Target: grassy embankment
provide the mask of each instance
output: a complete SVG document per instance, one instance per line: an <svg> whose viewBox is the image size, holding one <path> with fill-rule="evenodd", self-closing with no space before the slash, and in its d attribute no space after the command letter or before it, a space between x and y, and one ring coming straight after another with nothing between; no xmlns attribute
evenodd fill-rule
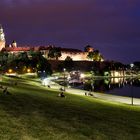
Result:
<svg viewBox="0 0 140 140"><path fill-rule="evenodd" d="M33 79L29 80L25 79L4 78L1 84L4 86L8 86L8 90L10 91L11 95L6 95L2 94L2 90L0 90L0 139L5 140L11 139L14 140L21 140L19 139L28 140L32 140L36 139L47 140L91 140L91 139L98 140L107 140L111 139L116 140L134 140L140 139L140 107L114 103L109 103L106 101L89 97L67 94L67 98L63 98L57 97L58 92L54 91L50 91L43 87L38 82L34 82ZM14 85L14 80L18 81L18 85Z"/></svg>

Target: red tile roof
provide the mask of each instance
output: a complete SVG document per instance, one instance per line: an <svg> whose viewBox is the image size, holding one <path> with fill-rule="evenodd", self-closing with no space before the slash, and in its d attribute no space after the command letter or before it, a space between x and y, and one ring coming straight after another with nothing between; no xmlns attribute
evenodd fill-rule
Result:
<svg viewBox="0 0 140 140"><path fill-rule="evenodd" d="M2 50L10 52L11 51L27 51L31 50L31 47L9 47L5 48Z"/></svg>
<svg viewBox="0 0 140 140"><path fill-rule="evenodd" d="M19 47L9 47L3 48L3 51L9 51L7 52L14 51L18 51L16 52L21 51L28 51L32 50L36 51L43 50L49 50L50 47L48 46L22 46L24 47L21 46ZM68 52L83 52L81 50L70 48L61 48L61 51Z"/></svg>

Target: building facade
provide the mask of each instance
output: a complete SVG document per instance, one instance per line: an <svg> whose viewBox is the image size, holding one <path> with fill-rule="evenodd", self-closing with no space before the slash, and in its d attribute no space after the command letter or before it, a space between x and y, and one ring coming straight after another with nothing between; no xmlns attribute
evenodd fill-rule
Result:
<svg viewBox="0 0 140 140"><path fill-rule="evenodd" d="M42 52L43 56L49 60L49 59L51 60L55 60L55 58L49 58L48 55L50 46L25 46L15 47L11 45L9 46L11 47L6 47L1 50L4 51L5 51L12 54L17 54L23 52L27 52L28 55L30 51L38 51ZM88 61L88 60L87 56L88 52L84 52L80 50L76 49L64 48L60 48L61 52L61 57L58 58L58 60L64 60L68 57L72 58L73 61Z"/></svg>
<svg viewBox="0 0 140 140"><path fill-rule="evenodd" d="M16 54L20 53L21 52L27 52L27 53L31 51L40 51L44 54L42 55L46 58L49 59L51 58L48 58L49 48L50 50L50 45L46 46L18 46L16 42L17 41L13 41L10 45L6 46L5 35L2 27L0 24L0 51L5 51L9 53ZM61 50L61 57L58 58L58 60L65 60L68 56L72 58L73 61L88 61L87 54L88 56L88 51L82 51L77 49L65 48L60 48ZM89 52L92 50L93 52L93 48L89 48L91 47L88 48ZM52 57L51 60L53 60Z"/></svg>
<svg viewBox="0 0 140 140"><path fill-rule="evenodd" d="M0 24L0 52L4 47L5 49L5 36L2 26Z"/></svg>

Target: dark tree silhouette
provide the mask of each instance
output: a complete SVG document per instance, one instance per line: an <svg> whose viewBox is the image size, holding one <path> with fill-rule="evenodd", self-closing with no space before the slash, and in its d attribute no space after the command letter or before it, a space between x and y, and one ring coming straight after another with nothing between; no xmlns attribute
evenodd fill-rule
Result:
<svg viewBox="0 0 140 140"><path fill-rule="evenodd" d="M64 67L68 70L66 71L71 71L73 69L74 65L74 63L71 57L69 56L67 56L64 62Z"/></svg>
<svg viewBox="0 0 140 140"><path fill-rule="evenodd" d="M56 47L52 46L49 48L48 57L49 58L55 58L56 60L60 59L58 58L61 57L61 48L60 47Z"/></svg>
<svg viewBox="0 0 140 140"><path fill-rule="evenodd" d="M96 51L90 52L88 53L87 58L93 61L102 61L103 60L103 56L100 54L99 50L94 50Z"/></svg>

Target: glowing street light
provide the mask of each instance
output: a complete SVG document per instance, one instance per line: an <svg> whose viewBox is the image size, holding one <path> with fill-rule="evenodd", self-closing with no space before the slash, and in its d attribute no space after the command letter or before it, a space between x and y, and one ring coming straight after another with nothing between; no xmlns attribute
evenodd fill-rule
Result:
<svg viewBox="0 0 140 140"><path fill-rule="evenodd" d="M134 66L133 62L131 65L130 63L131 73L132 78L133 76L133 70L132 70Z"/></svg>
<svg viewBox="0 0 140 140"><path fill-rule="evenodd" d="M11 73L14 71L11 69L9 69L8 72Z"/></svg>
<svg viewBox="0 0 140 140"><path fill-rule="evenodd" d="M27 70L27 73L30 73L31 71L31 69L29 67Z"/></svg>
<svg viewBox="0 0 140 140"><path fill-rule="evenodd" d="M82 79L86 76L82 73L80 76Z"/></svg>

